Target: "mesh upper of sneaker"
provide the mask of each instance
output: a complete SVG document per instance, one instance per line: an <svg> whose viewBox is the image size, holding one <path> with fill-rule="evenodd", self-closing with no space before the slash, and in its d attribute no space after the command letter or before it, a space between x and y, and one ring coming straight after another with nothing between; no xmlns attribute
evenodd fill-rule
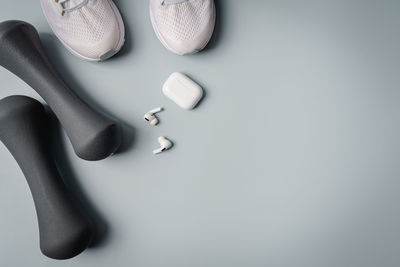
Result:
<svg viewBox="0 0 400 267"><path fill-rule="evenodd" d="M60 10L54 0L41 0L42 6L47 19L53 30L60 39L72 48L77 50L77 52L89 57L97 57L108 51L104 51L112 48L117 45L119 38L118 21L111 6L107 0L91 0L84 6L72 12L66 12L62 17ZM83 1L81 0L70 0L65 3L65 8L73 7Z"/></svg>
<svg viewBox="0 0 400 267"><path fill-rule="evenodd" d="M206 27L210 20L212 15L212 4L211 0L188 0L184 2L175 4L164 4L159 0L151 0L151 7L158 30L164 37L175 40L184 41L192 40L199 36Z"/></svg>

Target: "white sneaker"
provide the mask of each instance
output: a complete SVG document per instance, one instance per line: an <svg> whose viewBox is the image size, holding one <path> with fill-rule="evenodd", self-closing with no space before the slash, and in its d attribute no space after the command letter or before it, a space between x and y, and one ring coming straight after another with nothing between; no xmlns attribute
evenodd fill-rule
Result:
<svg viewBox="0 0 400 267"><path fill-rule="evenodd" d="M214 0L150 0L150 16L152 25L158 38L165 47L172 52L181 55L197 52L203 49L207 44L211 38L214 28L216 14Z"/></svg>
<svg viewBox="0 0 400 267"><path fill-rule="evenodd" d="M117 8L112 0L40 0L44 14L50 26L57 37L71 53L82 59L90 61L97 61L104 60L116 54L122 47L124 43L125 30L122 18Z"/></svg>

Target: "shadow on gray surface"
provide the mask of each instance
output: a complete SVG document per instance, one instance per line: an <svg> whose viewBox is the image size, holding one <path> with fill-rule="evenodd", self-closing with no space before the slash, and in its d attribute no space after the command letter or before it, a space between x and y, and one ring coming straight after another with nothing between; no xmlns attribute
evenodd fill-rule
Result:
<svg viewBox="0 0 400 267"><path fill-rule="evenodd" d="M70 191L73 197L80 205L85 213L89 216L94 228L94 236L89 247L92 248L98 247L103 244L107 237L109 232L108 224L88 198L81 186L73 169L67 155L66 156L65 146L70 145L70 143L66 144L63 137L63 130L58 120L49 107L45 105L46 110L49 117L50 144L51 151L58 169L66 185Z"/></svg>
<svg viewBox="0 0 400 267"><path fill-rule="evenodd" d="M123 135L123 139L121 144L117 151L116 150L115 154L120 154L128 151L133 148L136 139L135 137L136 131L134 127L126 123L127 122L120 121L122 127Z"/></svg>
<svg viewBox="0 0 400 267"><path fill-rule="evenodd" d="M117 59L124 56L128 54L132 51L133 47L133 40L132 36L133 36L129 21L128 16L124 16L124 10L128 10L125 7L124 9L126 1L114 0L114 2L117 6L120 12L124 22L125 30L125 41L124 45L119 53L107 60L112 60Z"/></svg>
<svg viewBox="0 0 400 267"><path fill-rule="evenodd" d="M219 0L214 0L216 9L216 18L214 31L212 36L208 44L207 45L203 50L204 51L208 51L217 48L223 35L224 20L224 16L222 4L223 1Z"/></svg>
<svg viewBox="0 0 400 267"><path fill-rule="evenodd" d="M40 36L42 43L47 54L55 68L61 75L67 83L79 96L96 109L105 113L121 123L123 135L123 139L122 143L120 147L116 153L122 153L127 151L131 149L134 144L134 134L135 130L133 126L126 122L124 122L118 119L91 97L78 80L74 76L67 67L63 64L63 60L59 53L59 51L61 44L58 39L54 36L50 34L45 33L41 33ZM96 64L102 64L100 63L93 63Z"/></svg>

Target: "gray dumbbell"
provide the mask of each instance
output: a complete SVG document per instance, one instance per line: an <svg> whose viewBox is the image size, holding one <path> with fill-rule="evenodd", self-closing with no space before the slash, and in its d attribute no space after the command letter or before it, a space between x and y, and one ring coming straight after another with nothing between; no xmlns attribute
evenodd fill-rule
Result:
<svg viewBox="0 0 400 267"><path fill-rule="evenodd" d="M69 193L63 181L49 152L48 119L43 106L37 101L31 98L23 96L11 96L0 100L0 138L18 163L29 185L35 205L38 221L40 237L40 247L43 254L53 259L67 259L77 255L87 248L93 236L94 228L89 218Z"/></svg>
<svg viewBox="0 0 400 267"><path fill-rule="evenodd" d="M96 110L80 98L75 92L70 89L58 74L47 57L44 51L38 34L36 30L32 25L22 21L5 21L0 24L0 64L7 69L19 77L36 90L52 109L60 121L68 136L77 155L83 159L88 160L100 160L106 158L117 150L121 143L121 127L119 123Z"/></svg>

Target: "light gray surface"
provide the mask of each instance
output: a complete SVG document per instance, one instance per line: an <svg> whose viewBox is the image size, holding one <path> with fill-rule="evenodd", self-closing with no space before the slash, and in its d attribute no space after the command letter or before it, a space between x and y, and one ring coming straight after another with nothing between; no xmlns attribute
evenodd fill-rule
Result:
<svg viewBox="0 0 400 267"><path fill-rule="evenodd" d="M91 102L133 127L127 132L134 135L134 142L126 141L125 152L100 162L84 162L75 156L67 140L64 145L67 153L65 169L68 177L72 176L107 225L107 233L100 244L72 260L59 262L45 258L39 252L37 226L33 204L26 182L16 164L4 147L0 146L1 174L0 199L0 265L6 267L23 266L170 267L191 266L234 267L252 266L335 267L400 266L400 163L400 92L399 88L400 4L399 0L288 0L218 1L218 24L215 39L206 51L192 56L178 57L164 49L153 33L148 15L148 0L120 0L116 2L122 11L127 27L128 43L119 57L100 64L83 62L70 55L53 36L41 12L38 0L5 1L0 9L0 19L21 19L31 22L39 29L46 48L58 69L72 86ZM161 85L171 72L183 71L204 86L207 95L196 110L188 112L180 109L161 94ZM37 95L26 85L4 69L0 69L1 97L13 94ZM167 110L159 115L162 124L152 129L141 117L149 109L161 105ZM157 157L150 154L161 134L175 141L174 149Z"/></svg>

